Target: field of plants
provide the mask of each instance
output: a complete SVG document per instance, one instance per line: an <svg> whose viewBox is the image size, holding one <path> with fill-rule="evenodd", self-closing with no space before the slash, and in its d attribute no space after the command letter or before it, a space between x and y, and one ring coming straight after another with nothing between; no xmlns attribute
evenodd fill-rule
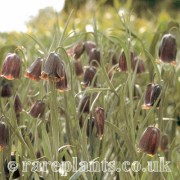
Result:
<svg viewBox="0 0 180 180"><path fill-rule="evenodd" d="M61 180L66 179L77 180L132 180L180 180L180 25L178 9L147 9L147 11L139 11L137 6L134 11L129 1L123 4L116 2L113 6L101 2L90 1L75 9L69 7L59 13L50 8L42 9L37 16L27 23L28 33L0 33L0 180L10 179L35 180Z"/></svg>

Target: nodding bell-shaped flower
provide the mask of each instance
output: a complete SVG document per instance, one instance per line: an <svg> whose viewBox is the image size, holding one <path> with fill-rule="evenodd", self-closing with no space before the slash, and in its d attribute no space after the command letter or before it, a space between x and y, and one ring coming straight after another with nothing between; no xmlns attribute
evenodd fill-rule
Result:
<svg viewBox="0 0 180 180"><path fill-rule="evenodd" d="M81 62L78 60L74 60L76 61L73 61L74 68L76 76L80 77L81 75L82 77L83 72L83 68Z"/></svg>
<svg viewBox="0 0 180 180"><path fill-rule="evenodd" d="M89 53L89 64L96 67L98 66L99 63L100 65L100 50L95 48L92 48Z"/></svg>
<svg viewBox="0 0 180 180"><path fill-rule="evenodd" d="M63 92L67 90L68 90L67 82L67 78L65 73L64 75L64 79L63 77L60 81L56 82L56 84L55 85L57 90L61 92Z"/></svg>
<svg viewBox="0 0 180 180"><path fill-rule="evenodd" d="M162 38L161 43L159 49L159 56L160 60L161 60L166 63L174 63L176 61L177 47L176 39L174 35L170 34L165 34Z"/></svg>
<svg viewBox="0 0 180 180"><path fill-rule="evenodd" d="M39 118L43 117L45 110L45 103L41 100L37 100L31 107L29 114L33 117L35 118Z"/></svg>
<svg viewBox="0 0 180 180"><path fill-rule="evenodd" d="M22 112L23 108L22 103L20 99L19 95L16 94L15 96L14 103L14 109L17 119L19 117L21 112Z"/></svg>
<svg viewBox="0 0 180 180"><path fill-rule="evenodd" d="M125 51L122 51L119 58L119 69L121 69L121 71L127 71L127 61L126 56L124 52ZM135 56L133 52L130 52L131 67L132 69L133 67L134 59L134 55Z"/></svg>
<svg viewBox="0 0 180 180"><path fill-rule="evenodd" d="M97 131L97 135L100 139L101 140L103 135L104 129L104 124L105 120L104 109L100 107L97 107L95 110L95 123Z"/></svg>
<svg viewBox="0 0 180 180"><path fill-rule="evenodd" d="M167 134L163 134L161 137L160 142L160 150L165 152L166 151L168 150L168 146L169 140Z"/></svg>
<svg viewBox="0 0 180 180"><path fill-rule="evenodd" d="M86 87L92 85L94 86L92 87L96 87L97 78L94 79L96 72L96 68L95 68L91 66L86 66L85 69L83 77L83 82L81 82L81 86L82 85Z"/></svg>
<svg viewBox="0 0 180 180"><path fill-rule="evenodd" d="M87 54L88 56L89 54L91 50L91 49L96 48L96 43L92 41L88 41L84 42L84 44L85 50Z"/></svg>
<svg viewBox="0 0 180 180"><path fill-rule="evenodd" d="M80 57L83 53L85 49L84 43L80 43L76 45L73 49L73 56L75 60L79 59Z"/></svg>
<svg viewBox="0 0 180 180"><path fill-rule="evenodd" d="M43 69L41 73L41 78L46 80L50 80L54 82L57 82L64 78L65 74L65 71L64 62L63 62L58 54L54 52L50 53L45 62L44 65Z"/></svg>
<svg viewBox="0 0 180 180"><path fill-rule="evenodd" d="M2 86L1 89L0 96L2 97L6 97L7 98L12 96L12 85L8 82L3 82L1 86Z"/></svg>
<svg viewBox="0 0 180 180"><path fill-rule="evenodd" d="M78 112L81 113L89 113L90 109L90 96L88 95L83 95L83 97L82 97L78 106Z"/></svg>
<svg viewBox="0 0 180 180"><path fill-rule="evenodd" d="M9 131L8 127L5 122L0 121L0 151L1 151L8 145L9 139Z"/></svg>
<svg viewBox="0 0 180 180"><path fill-rule="evenodd" d="M155 105L154 104L157 100L160 95L162 90L162 86L158 84L156 84L153 88L152 94L151 97L151 106ZM156 106L157 107L159 107L160 102L160 98Z"/></svg>
<svg viewBox="0 0 180 180"><path fill-rule="evenodd" d="M150 127L147 127L143 133L140 138L139 145L140 150L148 154L148 155L153 156L157 153L158 147L160 143L160 130L158 128L149 126Z"/></svg>
<svg viewBox="0 0 180 180"><path fill-rule="evenodd" d="M143 60L138 57L135 57L134 60L133 65L132 63L133 69L134 71L137 63L138 63L137 68L137 74L139 74L145 72L145 68Z"/></svg>
<svg viewBox="0 0 180 180"><path fill-rule="evenodd" d="M156 84L151 83L147 85L145 97L144 103L142 107L144 109L148 109L152 106L153 106L155 102L156 102L160 95L162 90L162 86L158 84L154 85ZM157 107L159 107L160 102L160 98L156 106Z"/></svg>
<svg viewBox="0 0 180 180"><path fill-rule="evenodd" d="M16 53L8 53L8 55L6 56L2 66L1 75L1 77L3 77L9 80L11 80L19 78L21 66L21 61L19 57Z"/></svg>
<svg viewBox="0 0 180 180"><path fill-rule="evenodd" d="M37 58L30 66L26 71L24 76L30 79L38 81L42 78L39 77L41 76L41 73L42 61L43 63L42 58Z"/></svg>

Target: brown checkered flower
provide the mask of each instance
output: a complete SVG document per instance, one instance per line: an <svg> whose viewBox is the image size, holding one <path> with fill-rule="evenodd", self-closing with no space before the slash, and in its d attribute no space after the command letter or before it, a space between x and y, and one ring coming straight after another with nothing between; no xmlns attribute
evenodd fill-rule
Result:
<svg viewBox="0 0 180 180"><path fill-rule="evenodd" d="M159 129L155 127L150 126L148 127L147 127L143 133L140 138L139 145L140 150L152 156L156 154L157 152L160 141L160 131Z"/></svg>
<svg viewBox="0 0 180 180"><path fill-rule="evenodd" d="M164 61L162 62L170 63L174 61L174 62L176 61L177 47L176 39L174 35L170 34L165 34L162 38L161 43L159 49L159 56L160 60Z"/></svg>
<svg viewBox="0 0 180 180"><path fill-rule="evenodd" d="M92 48L89 53L89 64L96 67L98 66L99 63L100 65L100 50L95 48Z"/></svg>
<svg viewBox="0 0 180 180"><path fill-rule="evenodd" d="M41 73L42 61L43 63L42 58L37 58L30 66L26 71L24 76L30 79L38 81L42 78L39 77L41 76Z"/></svg>
<svg viewBox="0 0 180 180"><path fill-rule="evenodd" d="M64 78L65 75L65 71L64 62L63 62L58 54L54 52L50 53L45 62L44 65L43 69L41 73L41 78L46 80L50 80L56 82L57 82Z"/></svg>
<svg viewBox="0 0 180 180"><path fill-rule="evenodd" d="M97 131L97 135L101 140L103 135L104 129L104 124L105 120L104 109L100 107L97 107L95 110L95 123Z"/></svg>
<svg viewBox="0 0 180 180"><path fill-rule="evenodd" d="M96 72L96 68L95 68L91 66L86 66L85 69L83 77L83 82L81 82L81 86L82 85L86 87L89 86L93 83L93 86L96 87L97 78L94 79Z"/></svg>
<svg viewBox="0 0 180 180"><path fill-rule="evenodd" d="M39 118L43 117L45 110L45 103L41 100L37 100L31 107L29 114L33 117L35 118Z"/></svg>
<svg viewBox="0 0 180 180"><path fill-rule="evenodd" d="M3 77L9 80L13 80L14 79L19 78L21 66L21 61L19 56L15 53L8 53L8 55L6 56L2 66L1 75L1 77Z"/></svg>

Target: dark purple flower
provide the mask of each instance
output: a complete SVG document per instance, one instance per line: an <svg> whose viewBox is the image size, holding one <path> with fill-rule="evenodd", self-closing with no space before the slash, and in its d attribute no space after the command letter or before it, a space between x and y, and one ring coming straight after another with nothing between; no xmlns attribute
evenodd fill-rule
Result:
<svg viewBox="0 0 180 180"><path fill-rule="evenodd" d="M95 123L97 131L97 135L101 140L103 135L104 129L104 124L105 120L104 109L100 107L97 107L95 110Z"/></svg>
<svg viewBox="0 0 180 180"><path fill-rule="evenodd" d="M4 62L3 63L1 73L1 77L3 77L9 80L13 80L14 79L19 78L21 66L21 61L18 55L14 53L9 53L5 58Z"/></svg>
<svg viewBox="0 0 180 180"><path fill-rule="evenodd" d="M76 45L73 49L73 56L75 60L79 59L80 57L83 53L85 49L84 43L80 43Z"/></svg>
<svg viewBox="0 0 180 180"><path fill-rule="evenodd" d="M85 69L83 77L83 82L81 82L82 85L86 87L86 86L90 86L93 82L93 86L96 87L96 84L97 78L94 79L96 72L96 68L90 66L86 66Z"/></svg>
<svg viewBox="0 0 180 180"><path fill-rule="evenodd" d="M41 76L41 72L42 62L43 62L41 58L37 58L30 66L26 71L24 76L30 79L38 81L42 78L39 77Z"/></svg>
<svg viewBox="0 0 180 180"><path fill-rule="evenodd" d="M140 150L152 156L156 154L157 152L160 141L160 130L158 128L149 126L150 127L147 127L143 133L140 138L139 145Z"/></svg>
<svg viewBox="0 0 180 180"><path fill-rule="evenodd" d="M96 67L98 66L99 63L100 65L100 50L95 48L92 48L89 53L89 64Z"/></svg>
<svg viewBox="0 0 180 180"><path fill-rule="evenodd" d="M44 64L43 70L42 70L41 74L41 78L46 80L50 80L56 82L57 82L64 78L65 74L65 69L64 64L60 57L57 53L53 52L51 53L50 53Z"/></svg>
<svg viewBox="0 0 180 180"><path fill-rule="evenodd" d="M163 62L170 63L174 61L176 61L177 47L176 39L174 35L170 34L165 34L162 38L161 43L159 49L159 57Z"/></svg>
<svg viewBox="0 0 180 180"><path fill-rule="evenodd" d="M8 144L9 140L9 131L8 127L5 122L0 121L0 151L4 149Z"/></svg>
<svg viewBox="0 0 180 180"><path fill-rule="evenodd" d="M29 113L32 117L36 118L40 118L43 117L45 110L45 103L41 100L37 100L32 106Z"/></svg>

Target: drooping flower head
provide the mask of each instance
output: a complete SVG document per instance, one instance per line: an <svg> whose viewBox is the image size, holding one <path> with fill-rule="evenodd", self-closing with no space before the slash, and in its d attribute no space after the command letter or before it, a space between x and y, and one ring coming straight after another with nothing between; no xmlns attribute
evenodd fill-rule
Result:
<svg viewBox="0 0 180 180"><path fill-rule="evenodd" d="M162 38L161 43L159 49L159 55L158 53L160 60L162 60L163 62L170 63L174 61L176 61L177 47L176 39L174 35L170 34L165 34Z"/></svg>
<svg viewBox="0 0 180 180"><path fill-rule="evenodd" d="M21 61L19 56L15 53L8 53L8 55L6 56L2 66L1 75L1 77L3 77L9 80L11 80L19 78L21 66Z"/></svg>
<svg viewBox="0 0 180 180"><path fill-rule="evenodd" d="M42 78L39 77L41 76L41 73L42 61L43 63L42 58L37 58L30 66L26 71L24 76L30 79L38 81Z"/></svg>
<svg viewBox="0 0 180 180"><path fill-rule="evenodd" d="M53 53L50 53L46 60L44 64L43 69L41 73L41 78L43 79L52 81L57 82L64 78L65 74L65 70L64 63L61 59L59 55L55 52L51 52Z"/></svg>
<svg viewBox="0 0 180 180"><path fill-rule="evenodd" d="M160 130L158 128L151 126L150 126L146 128L142 134L140 138L139 145L140 150L152 156L156 154L157 152L160 141Z"/></svg>

